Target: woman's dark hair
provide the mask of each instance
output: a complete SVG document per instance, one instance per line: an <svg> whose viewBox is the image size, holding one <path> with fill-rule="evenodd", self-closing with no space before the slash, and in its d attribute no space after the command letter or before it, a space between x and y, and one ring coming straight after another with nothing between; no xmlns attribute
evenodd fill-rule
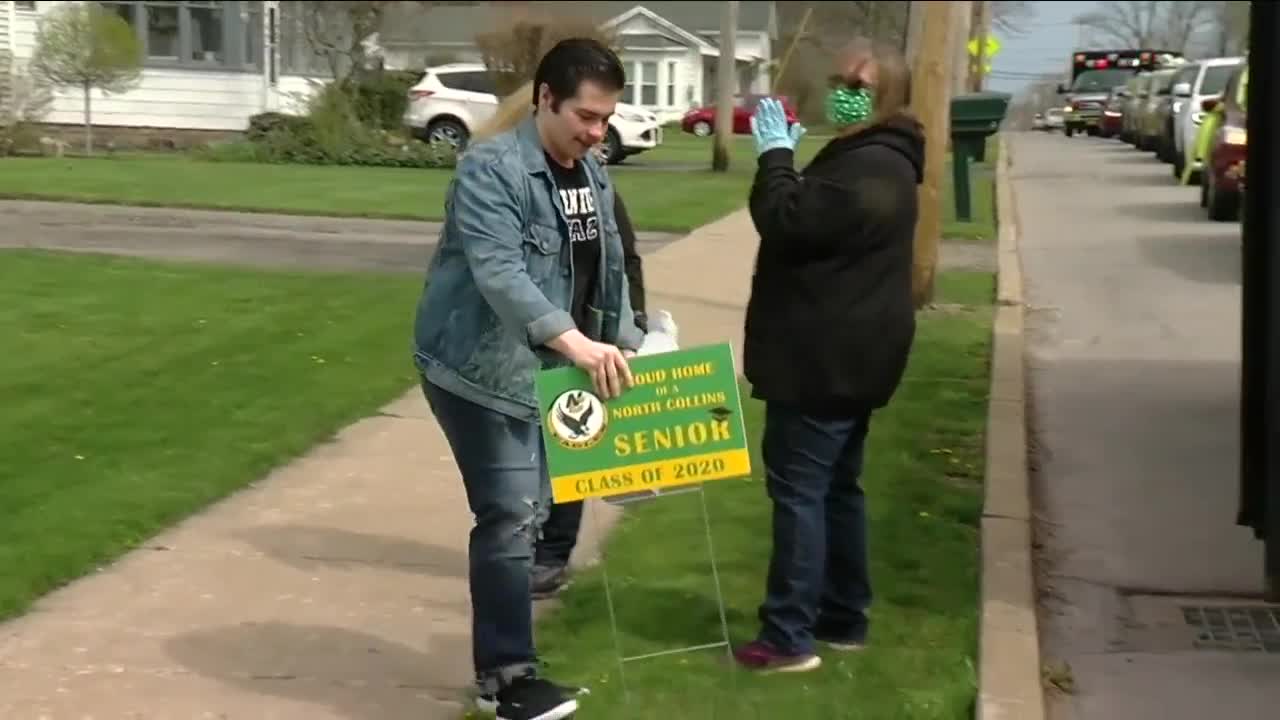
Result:
<svg viewBox="0 0 1280 720"><path fill-rule="evenodd" d="M532 99L533 106L537 106L541 87L546 84L552 97L551 110L558 112L561 101L575 97L583 81L592 81L606 90L616 92L625 88L626 78L622 63L614 52L600 41L589 38L568 38L557 43L541 58L534 77Z"/></svg>

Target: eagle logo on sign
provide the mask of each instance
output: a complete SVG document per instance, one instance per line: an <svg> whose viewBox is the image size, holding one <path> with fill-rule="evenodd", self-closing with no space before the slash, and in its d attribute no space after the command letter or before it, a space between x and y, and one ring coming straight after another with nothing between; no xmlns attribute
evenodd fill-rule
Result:
<svg viewBox="0 0 1280 720"><path fill-rule="evenodd" d="M607 411L602 401L588 390L572 390L561 394L554 400L548 413L547 420L549 431L563 447L574 449L586 449L598 443L603 436L607 425Z"/></svg>

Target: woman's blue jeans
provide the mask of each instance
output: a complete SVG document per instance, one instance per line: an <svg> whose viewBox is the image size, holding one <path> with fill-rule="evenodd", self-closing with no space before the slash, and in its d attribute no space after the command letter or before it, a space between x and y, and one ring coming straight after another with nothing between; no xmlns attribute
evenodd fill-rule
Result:
<svg viewBox="0 0 1280 720"><path fill-rule="evenodd" d="M864 494L858 480L862 470L864 446L870 419L869 414L818 417L770 402L767 406L762 450L768 493L773 505L772 522L773 545L764 604L758 609L762 627L760 638L785 654L813 653L815 628L822 628L823 635L862 642L868 630L867 611L872 598L868 559L867 523Z"/></svg>

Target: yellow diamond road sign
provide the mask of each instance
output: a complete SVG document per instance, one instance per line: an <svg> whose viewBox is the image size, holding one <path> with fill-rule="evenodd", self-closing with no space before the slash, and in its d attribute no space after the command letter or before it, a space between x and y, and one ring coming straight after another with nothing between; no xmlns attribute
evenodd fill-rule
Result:
<svg viewBox="0 0 1280 720"><path fill-rule="evenodd" d="M993 58L1000 51L1001 46L998 40L992 35L986 36L985 58ZM969 54L975 57L978 55L978 40L975 38L968 41L967 48Z"/></svg>

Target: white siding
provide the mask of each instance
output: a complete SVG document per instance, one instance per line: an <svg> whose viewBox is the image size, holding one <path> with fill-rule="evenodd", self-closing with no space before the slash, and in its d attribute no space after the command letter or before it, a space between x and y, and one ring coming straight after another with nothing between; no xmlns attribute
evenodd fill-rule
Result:
<svg viewBox="0 0 1280 720"><path fill-rule="evenodd" d="M767 61L771 59L771 40L767 33L759 32L740 31L737 35L736 40L735 54L740 58L750 57L759 58ZM719 42L719 31L704 31L698 33L699 36L718 46Z"/></svg>
<svg viewBox="0 0 1280 720"><path fill-rule="evenodd" d="M53 2L42 2L37 4L38 11L18 10L12 2L5 3L13 7L11 35L12 46L15 58L24 60L30 58L34 47L37 24L36 23L39 12L44 11L46 6L51 6L57 4Z"/></svg>
<svg viewBox="0 0 1280 720"><path fill-rule="evenodd" d="M620 56L630 82L635 85L634 94L625 92L622 98L624 102L642 107L657 114L662 122L678 118L701 98L700 89L702 57L695 49L673 49L668 51L624 50ZM647 63L653 63L656 70L656 103L646 103L639 81Z"/></svg>
<svg viewBox="0 0 1280 720"><path fill-rule="evenodd" d="M614 30L618 35L633 34L651 34L655 32L660 32L650 20L642 15L638 14L617 25Z"/></svg>
<svg viewBox="0 0 1280 720"><path fill-rule="evenodd" d="M6 1L0 1L0 122L4 122L7 117L12 75L12 53L10 27L11 23L10 18L14 3Z"/></svg>
<svg viewBox="0 0 1280 720"><path fill-rule="evenodd" d="M137 87L127 93L106 96L95 90L92 95L92 119L95 125L212 130L244 130L250 116L260 111L263 105L263 78L259 75L244 73L221 73L177 70L146 69ZM51 123L78 123L83 121L83 95L78 89L64 88L56 92L50 114L45 120Z"/></svg>
<svg viewBox="0 0 1280 720"><path fill-rule="evenodd" d="M307 102L312 95L328 81L322 78L316 78L294 75L284 75L279 78L277 86L274 90L275 102L271 109L288 114L305 114Z"/></svg>
<svg viewBox="0 0 1280 720"><path fill-rule="evenodd" d="M127 93L106 96L95 90L92 96L92 119L95 125L109 126L211 130L245 130L250 116L263 111L267 106L269 98L263 73L146 68L138 85ZM83 123L83 96L77 88L62 88L57 91L46 122L76 124ZM13 32L15 54L19 63L29 59L34 49L37 22L36 13L17 12ZM39 14L47 13L58 2L39 2Z"/></svg>

